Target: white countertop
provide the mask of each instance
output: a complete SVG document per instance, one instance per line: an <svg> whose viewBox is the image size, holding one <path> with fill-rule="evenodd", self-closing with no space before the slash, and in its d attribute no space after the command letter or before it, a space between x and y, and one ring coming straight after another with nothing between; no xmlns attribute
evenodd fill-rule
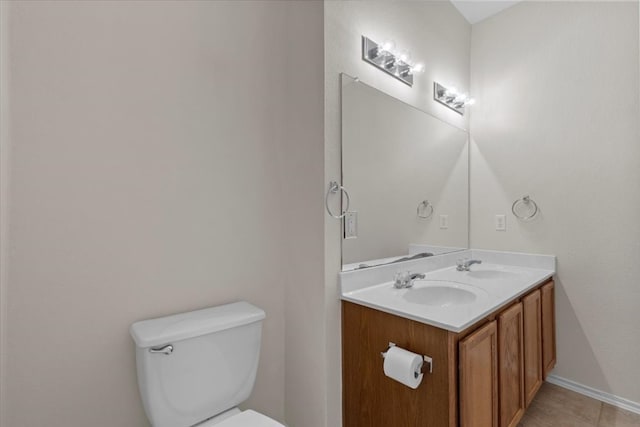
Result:
<svg viewBox="0 0 640 427"><path fill-rule="evenodd" d="M451 264L442 268L443 260L412 264L410 270L414 272L424 272L426 276L424 280L415 280L413 288L395 289L390 278L394 271L408 270L406 266L397 263L391 271L387 266L377 272L350 272L341 274L342 299L348 301L451 331L460 332L544 282L555 274L555 256L503 253L488 251L468 251L468 255L478 259L487 259L481 264L475 264L470 267L470 271L460 272ZM473 301L456 305L445 304L417 303L414 298L409 298L410 292L416 292L425 287L436 285L442 281L448 282L449 286L474 292L475 297ZM362 284L366 278L369 284ZM451 263L451 257L445 259Z"/></svg>

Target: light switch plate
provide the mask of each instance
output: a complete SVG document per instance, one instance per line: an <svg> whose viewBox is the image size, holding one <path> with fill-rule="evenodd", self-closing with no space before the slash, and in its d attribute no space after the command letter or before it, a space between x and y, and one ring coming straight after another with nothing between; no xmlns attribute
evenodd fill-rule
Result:
<svg viewBox="0 0 640 427"><path fill-rule="evenodd" d="M496 231L506 231L506 215L502 214L498 214L496 215L495 216L495 227Z"/></svg>
<svg viewBox="0 0 640 427"><path fill-rule="evenodd" d="M439 228L442 229L448 229L449 227L448 215L440 215L439 218Z"/></svg>
<svg viewBox="0 0 640 427"><path fill-rule="evenodd" d="M353 239L357 238L357 211L347 211L344 220L344 239Z"/></svg>

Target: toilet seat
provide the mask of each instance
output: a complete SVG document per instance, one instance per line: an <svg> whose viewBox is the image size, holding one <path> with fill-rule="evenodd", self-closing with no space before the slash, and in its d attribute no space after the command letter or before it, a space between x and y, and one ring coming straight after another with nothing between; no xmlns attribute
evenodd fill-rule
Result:
<svg viewBox="0 0 640 427"><path fill-rule="evenodd" d="M282 424L264 415L252 410L246 410L223 420L221 422L213 424L205 423L201 425L197 427L272 427L284 427Z"/></svg>

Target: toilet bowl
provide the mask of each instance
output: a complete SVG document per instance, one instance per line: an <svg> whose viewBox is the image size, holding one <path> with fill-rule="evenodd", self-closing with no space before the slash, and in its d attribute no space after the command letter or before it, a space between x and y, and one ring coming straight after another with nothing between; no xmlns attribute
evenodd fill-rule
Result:
<svg viewBox="0 0 640 427"><path fill-rule="evenodd" d="M255 383L260 351L262 322L265 317L265 311L246 302L239 302L205 309L137 322L129 329L136 345L136 357L138 384L145 411L153 427L285 427L278 422L253 410L240 411L237 407L249 397Z"/></svg>

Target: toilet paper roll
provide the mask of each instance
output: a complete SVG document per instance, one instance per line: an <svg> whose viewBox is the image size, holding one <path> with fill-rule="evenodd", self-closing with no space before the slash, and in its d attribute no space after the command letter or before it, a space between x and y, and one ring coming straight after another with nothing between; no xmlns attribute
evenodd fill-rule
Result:
<svg viewBox="0 0 640 427"><path fill-rule="evenodd" d="M393 345L385 354L383 368L385 375L415 390L420 384L423 378L421 370L424 357Z"/></svg>

